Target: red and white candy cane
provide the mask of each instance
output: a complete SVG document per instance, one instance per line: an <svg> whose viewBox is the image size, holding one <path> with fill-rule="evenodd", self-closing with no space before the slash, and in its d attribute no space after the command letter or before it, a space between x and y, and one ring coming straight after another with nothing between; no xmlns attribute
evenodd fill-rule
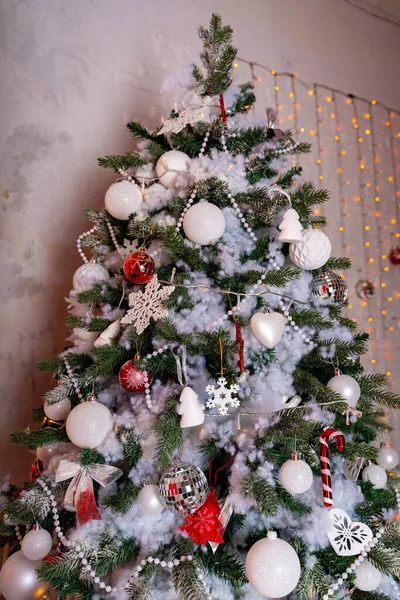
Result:
<svg viewBox="0 0 400 600"><path fill-rule="evenodd" d="M322 430L319 440L321 472L324 503L326 507L331 508L333 503L332 485L331 476L329 454L329 442L334 440L336 447L339 452L343 452L345 448L345 439L342 432L332 427L328 426Z"/></svg>

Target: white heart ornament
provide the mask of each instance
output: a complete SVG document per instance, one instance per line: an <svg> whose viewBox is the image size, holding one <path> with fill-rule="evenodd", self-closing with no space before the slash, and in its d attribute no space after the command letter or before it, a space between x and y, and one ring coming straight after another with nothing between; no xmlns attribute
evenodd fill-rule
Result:
<svg viewBox="0 0 400 600"><path fill-rule="evenodd" d="M252 331L257 339L268 348L274 348L281 338L284 331L286 320L282 314L275 312L268 313L258 312L251 317L250 324Z"/></svg>
<svg viewBox="0 0 400 600"><path fill-rule="evenodd" d="M347 513L340 509L334 508L329 511L329 516L331 523L328 532L328 537L333 548L339 556L351 556L360 554L364 550L366 545L373 539L373 534L371 530L366 524L359 522L352 522Z"/></svg>

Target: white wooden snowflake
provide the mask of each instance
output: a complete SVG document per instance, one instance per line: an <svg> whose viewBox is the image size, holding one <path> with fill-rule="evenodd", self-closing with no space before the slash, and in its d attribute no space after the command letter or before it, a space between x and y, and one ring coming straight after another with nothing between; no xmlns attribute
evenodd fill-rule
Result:
<svg viewBox="0 0 400 600"><path fill-rule="evenodd" d="M206 388L206 392L212 397L207 400L206 404L207 408L213 408L218 405L219 409L219 413L222 415L228 414L228 404L232 407L240 407L240 402L238 398L234 398L233 396L238 393L240 388L238 384L233 384L228 387L226 378L220 377L217 382L218 387L209 384Z"/></svg>
<svg viewBox="0 0 400 600"><path fill-rule="evenodd" d="M172 117L166 120L163 125L161 129L158 131L157 135L169 133L178 133L185 127L189 124L192 124L204 118L204 112L207 106L195 106L181 111L177 117Z"/></svg>
<svg viewBox="0 0 400 600"><path fill-rule="evenodd" d="M163 300L167 299L175 289L175 286L165 286L161 287L156 276L155 274L152 279L147 283L144 291L133 292L129 294L129 304L130 308L121 320L122 324L132 324L139 335L147 328L150 323L151 319L158 320L164 318L168 315L168 311L163 304Z"/></svg>

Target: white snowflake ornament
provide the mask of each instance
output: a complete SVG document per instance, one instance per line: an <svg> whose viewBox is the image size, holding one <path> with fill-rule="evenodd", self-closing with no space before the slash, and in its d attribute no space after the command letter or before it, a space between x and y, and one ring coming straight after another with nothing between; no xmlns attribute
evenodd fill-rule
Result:
<svg viewBox="0 0 400 600"><path fill-rule="evenodd" d="M175 286L165 286L161 287L158 281L158 278L155 274L152 279L147 283L144 291L133 292L129 294L129 304L130 308L121 320L121 324L132 324L139 335L147 328L150 323L151 319L158 320L166 317L168 312L163 303L172 293L175 289Z"/></svg>
<svg viewBox="0 0 400 600"><path fill-rule="evenodd" d="M328 532L328 537L336 553L340 556L351 556L360 554L371 541L373 537L371 529L365 524L361 522L353 522L347 513L341 509L334 508L329 511L330 525Z"/></svg>
<svg viewBox="0 0 400 600"><path fill-rule="evenodd" d="M233 395L238 393L240 389L238 384L233 384L228 387L226 377L220 377L217 382L218 387L209 384L206 388L206 392L212 397L207 400L206 404L207 408L214 408L215 406L219 406L219 413L222 415L228 415L228 404L232 407L240 407L240 401L238 398L234 398Z"/></svg>

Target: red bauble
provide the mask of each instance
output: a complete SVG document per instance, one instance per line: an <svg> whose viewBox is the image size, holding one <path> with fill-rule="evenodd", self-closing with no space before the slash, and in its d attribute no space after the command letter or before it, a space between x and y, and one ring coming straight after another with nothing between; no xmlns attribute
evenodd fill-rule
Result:
<svg viewBox="0 0 400 600"><path fill-rule="evenodd" d="M152 257L143 251L139 251L133 253L126 258L123 265L124 274L131 283L138 284L144 284L151 280L155 272L156 265Z"/></svg>
<svg viewBox="0 0 400 600"><path fill-rule="evenodd" d="M221 510L214 491L211 491L202 507L197 511L187 517L185 525L178 528L187 533L195 543L204 545L208 542L212 542L224 544L223 536L224 528L220 519L220 514Z"/></svg>
<svg viewBox="0 0 400 600"><path fill-rule="evenodd" d="M392 248L389 255L389 259L392 264L396 265L400 264L400 247L396 247Z"/></svg>
<svg viewBox="0 0 400 600"><path fill-rule="evenodd" d="M123 364L119 372L119 382L123 388L130 392L142 392L145 390L145 386L144 373L136 368L135 361L136 360L132 359ZM151 373L147 373L147 383L151 385L152 379Z"/></svg>

